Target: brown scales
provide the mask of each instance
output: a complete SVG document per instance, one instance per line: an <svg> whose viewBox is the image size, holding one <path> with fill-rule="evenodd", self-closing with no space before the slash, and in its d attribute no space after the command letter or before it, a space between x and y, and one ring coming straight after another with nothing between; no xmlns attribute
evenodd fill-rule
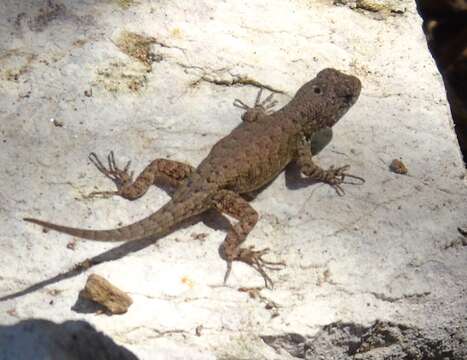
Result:
<svg viewBox="0 0 467 360"><path fill-rule="evenodd" d="M325 69L320 72L317 77L303 85L288 104L276 112L271 111L275 104L271 95L261 102L261 90L252 108L237 99L233 104L246 110L242 116L243 122L228 135L215 144L209 154L197 168L173 160L156 159L133 181L133 173L129 171L129 162L122 170L116 165L113 152L109 154L107 168L93 152L89 157L99 170L116 184L117 190L91 193L91 195L111 196L118 195L130 200L140 198L152 184L158 185L161 180L173 186L175 191L171 200L155 213L133 224L112 230L90 230L67 227L31 218L23 219L48 228L82 238L103 241L129 241L166 233L183 220L213 208L238 220L228 232L223 245L223 253L228 265L224 281L229 277L232 261L241 261L250 265L261 274L267 287L272 287L272 282L264 269L279 269L284 263L267 261L263 257L270 249L256 250L251 246L243 249L241 245L258 220L258 213L241 195L250 193L270 182L290 163L295 161L301 169L302 174L311 179L328 183L342 196L343 192L341 185L347 177L359 178L346 173L348 166L324 170L313 162L310 142L317 133L331 128L355 102L360 94L361 84L357 78L332 69Z"/></svg>

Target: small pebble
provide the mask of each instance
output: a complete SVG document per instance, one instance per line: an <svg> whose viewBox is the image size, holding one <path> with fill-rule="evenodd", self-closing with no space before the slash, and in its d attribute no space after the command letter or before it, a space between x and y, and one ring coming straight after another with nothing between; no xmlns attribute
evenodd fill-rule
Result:
<svg viewBox="0 0 467 360"><path fill-rule="evenodd" d="M407 174L408 170L407 168L402 161L401 161L397 159L393 159L389 167L392 172L399 174Z"/></svg>

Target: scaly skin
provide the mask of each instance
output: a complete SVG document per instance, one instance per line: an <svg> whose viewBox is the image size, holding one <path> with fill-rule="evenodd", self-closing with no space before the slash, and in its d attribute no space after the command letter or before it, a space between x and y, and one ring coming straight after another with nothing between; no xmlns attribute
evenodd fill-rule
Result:
<svg viewBox="0 0 467 360"><path fill-rule="evenodd" d="M117 186L117 191L96 192L91 195L111 196L118 195L130 200L140 198L150 186L164 180L176 189L171 200L155 213L133 224L110 230L90 230L67 227L31 218L23 219L48 228L82 238L101 241L127 241L165 234L183 220L213 208L236 219L237 223L231 227L222 246L228 269L223 282L227 281L233 261L242 261L256 269L263 276L266 287L272 287L272 282L264 269L277 269L284 265L281 261L274 263L262 259L269 249L255 250L251 247L245 248L240 247L258 220L258 214L242 196L259 189L271 181L292 161L296 161L305 177L325 182L334 187L339 195L344 194L341 185L346 177L361 178L345 173L348 167L322 169L313 162L310 142L315 134L329 130L347 111L355 102L360 94L361 84L357 78L332 69L326 69L300 88L289 104L275 112L271 111L275 103L270 96L261 102L261 91L258 95L254 107L249 107L237 99L233 104L246 110L242 116L243 122L228 135L215 144L209 154L196 169L188 165L167 159L155 159L133 182L132 173L128 172L129 162L122 171L117 166L112 152L108 158L108 168L104 166L93 152L89 158L102 173L114 181Z"/></svg>

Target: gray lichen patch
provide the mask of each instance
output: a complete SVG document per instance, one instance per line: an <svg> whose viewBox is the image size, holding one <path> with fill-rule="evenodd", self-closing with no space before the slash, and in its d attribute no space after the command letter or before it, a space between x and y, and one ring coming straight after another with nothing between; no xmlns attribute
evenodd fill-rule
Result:
<svg viewBox="0 0 467 360"><path fill-rule="evenodd" d="M114 4L115 3L120 7L123 9L127 9L136 4L137 2L134 0L114 0Z"/></svg>
<svg viewBox="0 0 467 360"><path fill-rule="evenodd" d="M21 76L27 73L30 69L31 64L35 58L36 59L37 55L27 52L16 49L13 49L6 52L0 56L0 81L8 81L15 82L19 80Z"/></svg>
<svg viewBox="0 0 467 360"><path fill-rule="evenodd" d="M56 19L64 17L66 12L66 7L62 3L56 2L52 0L48 0L43 7L40 8L35 16L29 19L28 24L30 29L36 32L40 32L44 30L48 25L52 21Z"/></svg>
<svg viewBox="0 0 467 360"><path fill-rule="evenodd" d="M118 38L116 42L117 47L123 52L129 56L139 61L148 67L148 69L151 69L151 64L155 61L155 57L149 47L158 41L153 37L149 37L145 36L135 33L127 31L123 31Z"/></svg>
<svg viewBox="0 0 467 360"><path fill-rule="evenodd" d="M97 75L94 84L95 85L101 86L106 90L113 93L139 92L143 88L144 88L148 80L147 77L147 68L139 63L133 63L129 64L119 61L115 61L97 70Z"/></svg>
<svg viewBox="0 0 467 360"><path fill-rule="evenodd" d="M406 7L404 5L404 1L400 0L335 0L334 3L348 6L353 9L370 11L371 12L377 12L402 14L406 11Z"/></svg>

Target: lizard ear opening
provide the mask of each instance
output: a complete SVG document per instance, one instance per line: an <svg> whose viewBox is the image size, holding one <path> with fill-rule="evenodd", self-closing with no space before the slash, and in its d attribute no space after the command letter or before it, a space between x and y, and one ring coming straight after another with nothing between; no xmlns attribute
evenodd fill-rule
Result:
<svg viewBox="0 0 467 360"><path fill-rule="evenodd" d="M321 95L322 93L322 89L318 86L314 86L313 88L313 92L318 95Z"/></svg>

